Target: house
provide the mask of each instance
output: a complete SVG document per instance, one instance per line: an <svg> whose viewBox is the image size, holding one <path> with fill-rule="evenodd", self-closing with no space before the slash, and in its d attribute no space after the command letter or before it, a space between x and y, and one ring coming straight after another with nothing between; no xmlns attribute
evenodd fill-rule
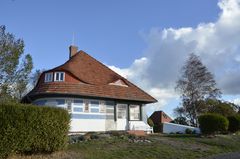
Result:
<svg viewBox="0 0 240 159"><path fill-rule="evenodd" d="M168 123L172 121L171 117L170 117L165 113L162 111L157 111L153 112L151 116L149 118L153 121L154 125L158 125L164 123Z"/></svg>
<svg viewBox="0 0 240 159"><path fill-rule="evenodd" d="M149 127L146 123L144 113L144 108L146 104L157 102L158 101L129 81L113 71L106 66L83 51L78 51L77 46L70 46L69 60L64 64L52 69L43 72L40 77L36 85L21 101L27 103L32 103L36 105L43 105L60 107L68 110L71 116L70 132L105 131L114 130L144 130Z"/></svg>

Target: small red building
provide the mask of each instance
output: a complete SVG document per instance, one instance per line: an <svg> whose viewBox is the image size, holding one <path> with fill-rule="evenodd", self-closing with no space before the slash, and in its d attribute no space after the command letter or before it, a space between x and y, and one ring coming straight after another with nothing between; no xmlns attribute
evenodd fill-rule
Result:
<svg viewBox="0 0 240 159"><path fill-rule="evenodd" d="M170 117L165 113L162 111L155 111L150 117L151 120L153 121L154 125L158 125L163 123L166 122L171 122L172 121L171 117Z"/></svg>

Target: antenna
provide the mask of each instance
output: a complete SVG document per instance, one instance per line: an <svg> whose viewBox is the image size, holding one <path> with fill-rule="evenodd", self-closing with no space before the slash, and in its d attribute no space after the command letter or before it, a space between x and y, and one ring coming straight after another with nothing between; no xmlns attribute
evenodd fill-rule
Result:
<svg viewBox="0 0 240 159"><path fill-rule="evenodd" d="M73 31L72 40L72 45L74 45L75 41L75 33Z"/></svg>

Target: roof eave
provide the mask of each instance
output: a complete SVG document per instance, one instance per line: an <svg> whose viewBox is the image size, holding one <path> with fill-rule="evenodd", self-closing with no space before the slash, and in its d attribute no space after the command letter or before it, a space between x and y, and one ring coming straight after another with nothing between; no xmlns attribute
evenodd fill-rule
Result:
<svg viewBox="0 0 240 159"><path fill-rule="evenodd" d="M56 93L51 92L47 93L30 93L23 97L22 102L26 101L26 100L30 102L29 99L34 100L39 98L48 97L75 97L90 98L106 100L112 100L121 101L125 101L141 103L145 104L156 103L157 101L157 100L153 98L153 100L136 99L126 98L117 98L109 96L98 96L83 94L66 93Z"/></svg>

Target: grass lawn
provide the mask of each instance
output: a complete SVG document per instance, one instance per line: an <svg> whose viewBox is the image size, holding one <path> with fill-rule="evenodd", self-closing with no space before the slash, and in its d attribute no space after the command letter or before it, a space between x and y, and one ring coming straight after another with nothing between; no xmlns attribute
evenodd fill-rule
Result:
<svg viewBox="0 0 240 159"><path fill-rule="evenodd" d="M181 159L204 158L215 154L240 151L240 135L220 135L216 137L212 138L202 138L197 136L191 135L150 135L146 137L145 136L145 140L137 140L137 143L125 136L117 137L102 138L78 143L69 145L65 151L54 153L53 154L24 156L16 155L9 158L11 159L31 159L29 158L38 159L79 159L123 159L121 158L128 159Z"/></svg>

